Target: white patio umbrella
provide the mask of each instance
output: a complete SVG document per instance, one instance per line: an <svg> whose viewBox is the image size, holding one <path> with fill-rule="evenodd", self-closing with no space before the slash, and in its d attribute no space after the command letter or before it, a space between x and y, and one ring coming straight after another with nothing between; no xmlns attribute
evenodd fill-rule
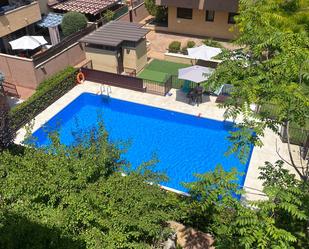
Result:
<svg viewBox="0 0 309 249"><path fill-rule="evenodd" d="M43 36L24 36L22 37L17 39L10 42L9 43L11 46L13 50L32 50L41 46L47 44L47 42L44 38Z"/></svg>
<svg viewBox="0 0 309 249"><path fill-rule="evenodd" d="M178 78L181 79L191 81L197 83L199 83L207 80L214 71L214 69L206 67L196 65L191 67L183 68L178 70Z"/></svg>
<svg viewBox="0 0 309 249"><path fill-rule="evenodd" d="M206 60L210 60L211 59L222 52L223 51L219 48L212 47L204 45L200 45L202 46L192 48L188 48L188 56L194 59Z"/></svg>

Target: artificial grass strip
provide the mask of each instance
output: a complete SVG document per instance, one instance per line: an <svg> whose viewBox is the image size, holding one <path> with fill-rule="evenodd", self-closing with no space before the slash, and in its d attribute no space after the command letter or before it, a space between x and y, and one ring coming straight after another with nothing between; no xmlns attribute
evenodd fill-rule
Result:
<svg viewBox="0 0 309 249"><path fill-rule="evenodd" d="M166 73L161 72L157 71L149 70L150 69L145 69L137 76L145 80L154 81L162 83L164 83L166 79L168 76L168 74Z"/></svg>
<svg viewBox="0 0 309 249"><path fill-rule="evenodd" d="M144 70L141 71L138 75L138 77L143 79L145 80L154 81L162 83L164 83L169 76L170 75L178 75L178 71L180 68L184 68L189 66L191 65L178 63L154 59L146 66Z"/></svg>
<svg viewBox="0 0 309 249"><path fill-rule="evenodd" d="M154 59L151 63L146 66L146 69L159 72L166 73L172 75L178 75L178 69L188 67L191 65L185 64L177 63L166 61Z"/></svg>

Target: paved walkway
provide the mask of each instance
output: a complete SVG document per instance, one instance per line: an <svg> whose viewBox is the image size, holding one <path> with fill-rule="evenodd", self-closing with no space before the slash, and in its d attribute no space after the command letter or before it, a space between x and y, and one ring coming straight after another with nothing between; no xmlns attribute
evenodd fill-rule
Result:
<svg viewBox="0 0 309 249"><path fill-rule="evenodd" d="M223 117L224 109L218 108L214 97L204 97L203 103L198 106L189 105L185 96L181 90L172 89L169 96L160 96L144 93L129 90L115 87L111 87L112 91L111 96L119 99L175 111L218 120L223 121ZM264 162L267 161L274 163L281 158L277 155L277 150L286 159L288 159L287 147L275 133L270 130L266 130L265 135L262 139L264 146L260 148L256 147L254 148L248 170L244 186L245 186L246 194L242 197L253 200L264 198L261 192L262 188L262 182L258 179L260 166L264 166ZM89 82L86 81L84 84L78 85L50 106L36 117L33 126L33 132L39 128L71 102L81 94L85 92L100 94L100 84ZM15 142L20 143L22 142L26 133L25 129L18 130L18 134ZM293 153L298 154L298 146L292 146Z"/></svg>

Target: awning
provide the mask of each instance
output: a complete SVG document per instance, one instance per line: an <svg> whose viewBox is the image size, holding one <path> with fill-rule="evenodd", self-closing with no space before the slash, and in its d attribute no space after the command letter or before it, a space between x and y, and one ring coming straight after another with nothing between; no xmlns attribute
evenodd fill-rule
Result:
<svg viewBox="0 0 309 249"><path fill-rule="evenodd" d="M48 43L44 38L43 36L24 36L22 37L17 39L9 42L13 50L32 50Z"/></svg>
<svg viewBox="0 0 309 249"><path fill-rule="evenodd" d="M62 22L63 16L62 14L50 13L47 16L43 17L42 21L38 23L38 26L46 28L55 27L61 24Z"/></svg>
<svg viewBox="0 0 309 249"><path fill-rule="evenodd" d="M178 70L178 77L179 79L188 80L197 83L203 82L207 80L215 70L215 69L196 65L191 67L183 68Z"/></svg>
<svg viewBox="0 0 309 249"><path fill-rule="evenodd" d="M201 46L193 48L188 48L188 56L192 58L193 59L205 60L209 60L211 59L222 52L223 51L219 48L212 47L204 45L201 45Z"/></svg>

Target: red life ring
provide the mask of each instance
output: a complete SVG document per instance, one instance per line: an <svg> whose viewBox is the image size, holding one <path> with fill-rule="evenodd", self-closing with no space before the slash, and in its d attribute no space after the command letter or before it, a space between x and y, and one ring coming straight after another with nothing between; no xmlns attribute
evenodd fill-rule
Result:
<svg viewBox="0 0 309 249"><path fill-rule="evenodd" d="M81 84L85 81L85 75L81 72L80 71L77 75L77 79L76 77L78 83Z"/></svg>

